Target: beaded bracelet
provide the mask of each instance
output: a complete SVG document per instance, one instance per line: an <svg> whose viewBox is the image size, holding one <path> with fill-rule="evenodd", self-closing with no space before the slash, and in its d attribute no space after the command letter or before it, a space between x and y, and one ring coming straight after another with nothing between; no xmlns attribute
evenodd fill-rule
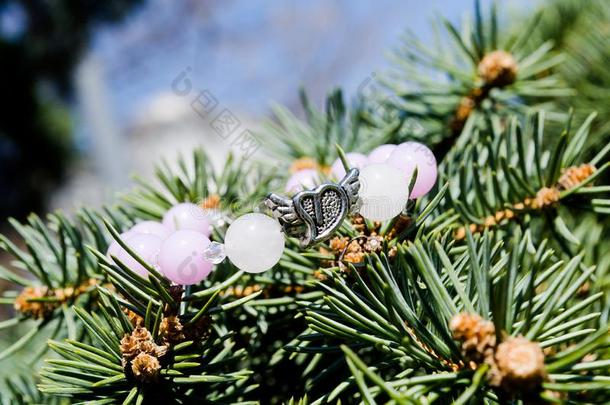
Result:
<svg viewBox="0 0 610 405"><path fill-rule="evenodd" d="M314 184L317 180L298 172L287 182L287 191L296 193L291 198L271 193L265 200L265 206L271 210L272 216L259 213L250 213L239 217L230 224L225 234L224 244L210 241L211 227L209 215L203 208L191 203L179 203L165 213L162 222L142 221L120 235L124 243L148 263L158 269L163 275L176 284L190 285L199 283L211 273L213 266L227 258L239 269L249 273L259 273L269 269L279 262L285 246L285 236L297 238L303 249L329 239L340 226L347 215L358 213L369 220L382 221L399 215L409 199L420 197L428 193L435 183L437 176L436 160L429 148L417 142L407 142L399 145L380 145L367 156L355 153L345 154L351 169L346 172L340 160L335 161L331 169L331 176L342 179L337 183L328 182L311 189L303 189L303 184ZM114 240L109 247L107 255L114 260L118 259L129 268L146 278L147 270ZM409 194L409 185L417 168L417 176ZM306 174L312 176L316 173L312 170Z"/></svg>

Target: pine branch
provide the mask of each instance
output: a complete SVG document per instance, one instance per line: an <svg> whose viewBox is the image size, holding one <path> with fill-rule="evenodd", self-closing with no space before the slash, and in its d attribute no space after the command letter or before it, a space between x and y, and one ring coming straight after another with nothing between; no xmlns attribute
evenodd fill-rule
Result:
<svg viewBox="0 0 610 405"><path fill-rule="evenodd" d="M85 247L86 243L103 250L107 248L106 233L101 230L99 218L89 210L84 210L78 214L80 221L72 221L60 213L50 214L46 225L37 215L30 215L27 225L11 220L12 225L22 238L23 249L4 236L0 235L0 246L14 258L11 269L1 268L0 277L23 288L20 292L5 292L4 304L12 305L16 312L14 317L4 322L3 326L9 328L19 328L22 324L30 323L28 332L1 353L0 358L9 356L30 344L35 334L46 334L51 338L64 338L67 330L73 335L78 332L70 316L66 316L67 308L77 302L88 307L96 300L95 286L104 282L104 277L100 272L94 257ZM44 350L32 350L39 356L44 355ZM31 325L32 319L36 324Z"/></svg>
<svg viewBox="0 0 610 405"><path fill-rule="evenodd" d="M390 110L394 109L418 123L418 130L406 135L436 145L434 151L439 161L450 151L471 116L476 122L483 111L502 117L515 112L525 112L549 106L556 99L574 94L553 71L564 58L553 51L550 42L540 44L537 49L529 49L527 40L540 18L540 13L514 35L499 33L496 9L492 7L488 16L483 17L479 1L475 5L474 22L465 22L460 28L445 20L440 21L441 28L435 27L439 34L437 50L420 43L414 35L406 33L401 47L395 51L392 59L397 68L380 80L395 95L386 104Z"/></svg>
<svg viewBox="0 0 610 405"><path fill-rule="evenodd" d="M494 5L486 18L477 1L473 20L459 28L443 20L443 50L433 52L409 35L394 56L399 75L384 76L385 89L376 88L349 107L338 90L330 94L323 111L314 108L303 92L304 120L279 106L264 131L265 145L279 161L271 171L268 163L229 160L221 170L214 170L202 149L156 168L157 184L139 179L137 188L100 213L82 208L72 219L53 213L46 222L33 215L26 224L11 222L23 241L14 243L0 236L0 247L12 256L11 269L0 268L0 277L23 288L7 292L0 303L14 306L18 315L0 323L0 328L21 333L0 355L18 363L25 348L36 360L47 351L38 341L46 337L53 352L38 376L3 380L2 398L17 403L106 403L193 402L319 404L340 401L347 403L496 403L541 401L603 403L609 401L607 376L609 255L605 235L610 202L606 184L608 144L590 154L591 134L599 129L592 114L574 131L570 113L563 133L546 123L540 107L555 110L560 98L574 93L560 79L592 72L577 60L603 60L607 46L595 34L575 29L575 51L570 53L570 40L561 45L574 60L557 53L547 40L530 41L547 17L538 15L512 36L500 31ZM304 251L290 238L278 266L263 274L246 274L225 260L206 280L185 290L173 284L120 240L120 233L141 219L159 219L176 202L197 202L215 218L212 239L222 243L228 224L241 213L256 211L265 194L283 186L275 179L304 166L318 170L324 178L339 149L366 152L379 144L417 138L435 146L441 177L431 196L409 202L399 217L379 224L357 216L348 218L332 240ZM144 278L115 257L104 255L113 239L149 272ZM603 102L603 92L589 87L593 80L569 80L586 99L580 106ZM602 32L606 7L596 3L574 25L585 23ZM605 82L605 71L593 75ZM553 121L564 115L550 112Z"/></svg>
<svg viewBox="0 0 610 405"><path fill-rule="evenodd" d="M587 145L587 153L593 154L608 143L608 135L610 128L610 121L604 117L608 117L608 103L606 102L610 85L610 74L606 69L600 68L610 56L605 35L610 17L610 6L607 1L597 0L583 2L571 0L554 0L545 5L539 23L534 29L526 46L534 47L543 42L553 41L565 56L564 62L557 66L557 71L565 82L576 91L576 96L567 100L559 100L564 108L574 107L578 117L583 118L591 111L597 111L602 119L595 122L592 128L592 136Z"/></svg>
<svg viewBox="0 0 610 405"><path fill-rule="evenodd" d="M584 148L594 116L594 113L577 129L572 131L569 124L555 140L545 129L544 115L540 112L534 115L523 125L514 117L504 129L500 126L490 124L488 132L463 133L471 144L461 149L455 149L444 162L443 178L451 184L444 209L453 208L460 215L460 219L465 225L457 229L455 235L457 239L464 239L467 228L472 232L481 232L487 229L501 228L516 222L528 227L531 220L540 219L544 226L551 229L551 235L561 238L565 243L579 245L580 241L573 235L566 224L570 222L573 215L580 215L583 210L602 214L606 211L608 188L597 184L610 164L605 162L608 148L603 149L590 161L584 160Z"/></svg>
<svg viewBox="0 0 610 405"><path fill-rule="evenodd" d="M86 401L100 399L127 402L165 398L185 404L203 390L207 398L221 402L242 398L248 388L246 381L250 373L239 365L245 359L246 350L234 348L233 335L220 324L216 324L219 315L245 303L257 295L231 301L219 299L217 288L214 293L202 290L209 298L201 304L190 301L181 306L182 288L174 286L152 274L146 280L120 263L114 263L98 252L94 251L113 286L121 294L117 295L111 290L99 286L98 312L90 312L75 306L74 311L83 324L93 343L87 344L72 340L62 342L52 341L48 344L64 360L48 360L49 365L40 372L42 380L38 388L45 393Z"/></svg>
<svg viewBox="0 0 610 405"><path fill-rule="evenodd" d="M387 360L401 366L397 369L411 368L417 376L460 374L455 383L446 382L441 386L434 386L433 380L418 382L420 388L432 384L414 397L420 400L433 397L451 398L506 394L504 390L510 380L501 358L488 362L489 354L518 343L516 336L524 335L526 340L545 350L545 366L556 377L568 372L571 367L585 367L586 357L605 347L605 338L595 338L579 352L565 349L585 335L605 336L606 328L597 309L604 293L593 294L585 301L578 300L579 289L594 278L593 269L582 265L582 254L567 262L559 261L544 243L537 248L532 243L530 234L515 235L508 247L501 242L494 242L491 233L478 238L468 234L469 243L464 248L451 239L435 236L399 245L397 257L389 259L383 254L370 256L364 269L353 268L347 276L336 269L323 270L328 279L318 284L326 293L325 299L303 303L309 326L320 335L312 346L310 333L301 342L305 350L322 353L345 344L353 347L357 342L380 353L370 357L369 367L377 369L394 390L398 388L392 369L378 364ZM454 323L458 316L480 313L479 323L491 318L487 328L489 335L476 335L478 344L457 334ZM349 386L363 386L356 373L354 379L340 389L346 394ZM405 392L404 401L417 391L406 385L398 391ZM537 385L533 393L524 388L522 395L539 395L542 385ZM567 385L551 385L556 392L568 389ZM381 386L377 392L362 395L380 395L389 390ZM560 353L560 358L570 359L560 362L551 353ZM486 363L494 372L481 371ZM564 358L565 351L575 355Z"/></svg>

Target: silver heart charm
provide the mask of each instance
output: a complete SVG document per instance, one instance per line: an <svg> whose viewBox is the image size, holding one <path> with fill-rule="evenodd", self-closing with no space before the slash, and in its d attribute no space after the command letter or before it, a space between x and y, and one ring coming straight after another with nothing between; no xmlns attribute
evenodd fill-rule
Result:
<svg viewBox="0 0 610 405"><path fill-rule="evenodd" d="M298 238L302 247L307 247L330 238L341 225L347 214L355 210L358 199L358 192L360 185L358 179L359 171L356 167L348 171L346 175L338 184L326 183L319 186L314 190L305 190L298 193L291 198L271 193L265 200L265 205L272 210L274 217L280 222L286 235Z"/></svg>

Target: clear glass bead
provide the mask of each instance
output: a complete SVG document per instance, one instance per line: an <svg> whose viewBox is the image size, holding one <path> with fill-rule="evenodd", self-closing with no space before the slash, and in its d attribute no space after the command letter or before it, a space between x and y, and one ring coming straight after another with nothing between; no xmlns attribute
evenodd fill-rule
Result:
<svg viewBox="0 0 610 405"><path fill-rule="evenodd" d="M209 261L215 264L219 264L226 258L225 247L223 244L213 241L207 246L203 252L204 259Z"/></svg>

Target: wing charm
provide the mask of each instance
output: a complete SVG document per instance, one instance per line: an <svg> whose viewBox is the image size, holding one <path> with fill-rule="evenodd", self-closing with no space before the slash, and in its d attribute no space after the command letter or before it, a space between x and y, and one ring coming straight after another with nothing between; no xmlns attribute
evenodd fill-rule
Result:
<svg viewBox="0 0 610 405"><path fill-rule="evenodd" d="M265 199L265 205L272 210L274 216L281 224L287 236L295 237L299 239L301 246L308 247L316 243L329 239L340 226L348 213L352 213L357 209L358 195L360 184L358 179L359 173L357 167L348 171L346 175L338 184L326 183L319 186L314 190L304 190L296 194L292 198L271 194Z"/></svg>

